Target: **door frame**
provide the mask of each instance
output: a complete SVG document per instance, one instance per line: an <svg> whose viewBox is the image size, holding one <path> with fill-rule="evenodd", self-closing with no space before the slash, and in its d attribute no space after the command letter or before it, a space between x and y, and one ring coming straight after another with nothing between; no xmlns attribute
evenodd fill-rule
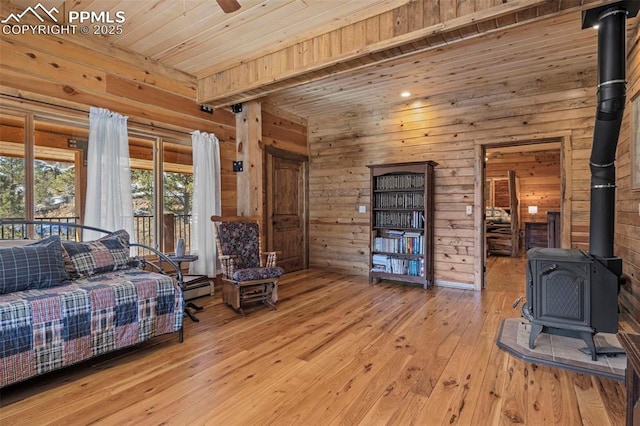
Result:
<svg viewBox="0 0 640 426"><path fill-rule="evenodd" d="M561 174L560 178L561 184L560 192L561 206L561 235L562 247L571 247L571 227L572 159L571 130L563 132L505 137L493 139L476 140L474 144L474 213L473 218L475 231L474 242L474 290L478 291L484 289L486 277L486 258L484 221L485 217L484 195L486 174L485 169L485 157L487 148L496 148L508 146L527 145L549 142L549 138L560 140Z"/></svg>
<svg viewBox="0 0 640 426"><path fill-rule="evenodd" d="M303 197L302 201L303 245L304 252L303 255L303 269L308 269L309 261L309 225L308 220L309 216L308 212L309 200L308 180L309 166L309 157L304 155L293 153L270 146L265 146L266 158L266 174L265 178L266 186L266 222L264 227L266 234L267 250L273 250L273 184L272 180L274 167L273 162L273 157L295 160L302 163L302 177L303 181L302 185Z"/></svg>

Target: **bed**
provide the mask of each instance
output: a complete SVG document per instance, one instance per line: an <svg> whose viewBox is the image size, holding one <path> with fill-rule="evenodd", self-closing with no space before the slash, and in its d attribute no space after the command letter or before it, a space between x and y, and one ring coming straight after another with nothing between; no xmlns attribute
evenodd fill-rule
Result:
<svg viewBox="0 0 640 426"><path fill-rule="evenodd" d="M506 190L502 197L491 196L492 200L503 198L505 205L508 201L509 207L503 207L492 205L486 206L485 217L485 231L486 255L501 255L517 257L519 253L520 235L518 216L518 208L519 204L516 177L514 171L509 171L507 181Z"/></svg>

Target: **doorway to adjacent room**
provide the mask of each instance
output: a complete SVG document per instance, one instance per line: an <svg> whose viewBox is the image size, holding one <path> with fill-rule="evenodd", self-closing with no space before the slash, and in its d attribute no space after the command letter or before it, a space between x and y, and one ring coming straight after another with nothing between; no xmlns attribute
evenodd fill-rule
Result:
<svg viewBox="0 0 640 426"><path fill-rule="evenodd" d="M569 142L568 137L552 137L542 139L500 143L486 143L477 151L481 156L480 162L482 173L480 199L482 218L477 220L482 264L482 288L484 288L486 272L490 263L499 259L503 262L525 256L528 248L539 246L547 247L550 241L555 246L561 246L563 239L561 230L563 217L570 213L562 196L566 187L564 142ZM548 232L550 222L554 231L550 236Z"/></svg>

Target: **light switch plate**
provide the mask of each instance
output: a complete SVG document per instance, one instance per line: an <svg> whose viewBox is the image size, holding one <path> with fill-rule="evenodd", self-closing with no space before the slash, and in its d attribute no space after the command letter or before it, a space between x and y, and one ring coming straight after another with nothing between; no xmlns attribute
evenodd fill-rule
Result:
<svg viewBox="0 0 640 426"><path fill-rule="evenodd" d="M366 206L362 205L360 205L359 208L359 213L366 213Z"/></svg>
<svg viewBox="0 0 640 426"><path fill-rule="evenodd" d="M473 213L473 206L471 205L467 205L466 208L466 214L468 215L472 215Z"/></svg>

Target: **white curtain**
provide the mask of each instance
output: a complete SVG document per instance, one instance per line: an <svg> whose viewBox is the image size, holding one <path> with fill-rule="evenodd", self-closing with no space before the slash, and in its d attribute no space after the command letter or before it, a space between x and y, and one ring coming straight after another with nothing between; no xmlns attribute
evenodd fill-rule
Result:
<svg viewBox="0 0 640 426"><path fill-rule="evenodd" d="M221 191L219 141L215 135L203 132L195 131L192 134L192 145L194 177L192 223L190 249L190 254L198 254L198 260L190 264L190 273L214 277L216 273L216 263L217 259L213 224L209 218L213 215L220 215Z"/></svg>
<svg viewBox="0 0 640 426"><path fill-rule="evenodd" d="M130 234L132 243L134 240L134 229L133 208L131 188L131 174L129 156L127 125L127 117L105 109L91 107L90 112L90 127L87 160L87 185L84 224L112 231L124 229ZM105 235L98 233L85 231L83 238L88 241Z"/></svg>

